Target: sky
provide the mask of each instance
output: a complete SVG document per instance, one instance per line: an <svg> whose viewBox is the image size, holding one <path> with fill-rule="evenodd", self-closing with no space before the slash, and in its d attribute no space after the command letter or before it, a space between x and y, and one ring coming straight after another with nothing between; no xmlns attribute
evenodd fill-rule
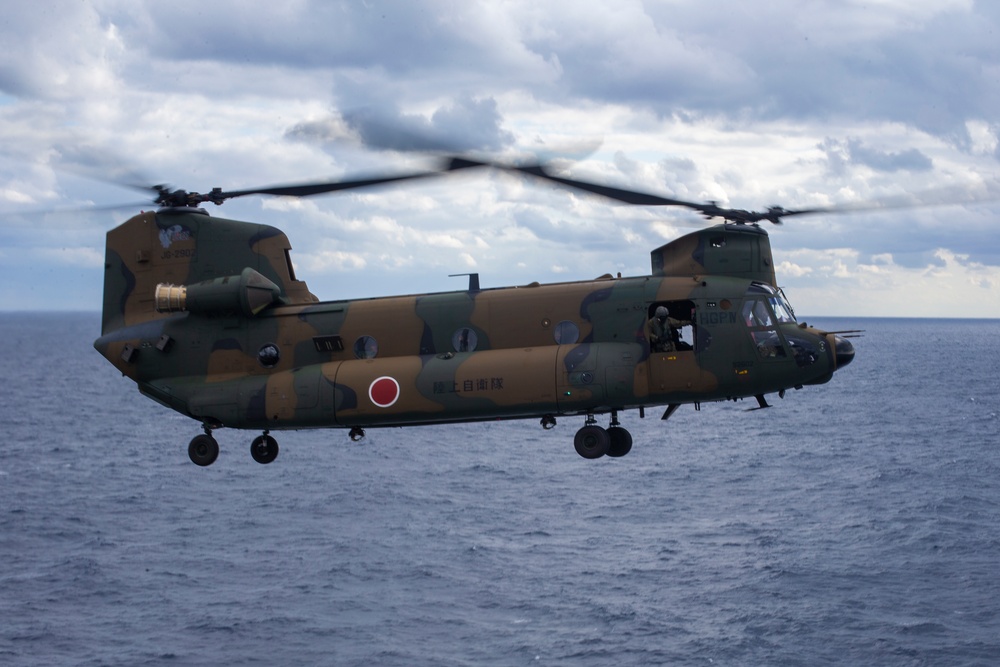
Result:
<svg viewBox="0 0 1000 667"><path fill-rule="evenodd" d="M968 0L607 0L431 0L136 2L131 0L37 1L5 7L0 39L0 310L100 310L105 233L139 211L155 208L145 187L160 184L202 192L402 173L434 167L441 154L467 155L515 165L543 160L562 175L671 197L747 209L885 205L878 209L790 218L781 227L768 226L779 282L801 319L807 316L1000 317L1000 3ZM253 196L207 206L211 215L274 224L289 235L297 275L323 300L464 289L466 278L448 276L478 271L483 288L588 279L604 274L649 275L649 251L709 222L685 208L628 206L502 171L478 170L432 179L303 199Z"/></svg>

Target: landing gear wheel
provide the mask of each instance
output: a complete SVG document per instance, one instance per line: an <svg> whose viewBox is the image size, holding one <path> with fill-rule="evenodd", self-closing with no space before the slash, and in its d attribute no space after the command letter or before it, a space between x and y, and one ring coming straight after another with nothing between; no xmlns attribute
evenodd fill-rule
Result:
<svg viewBox="0 0 1000 667"><path fill-rule="evenodd" d="M610 438L608 432L603 428L595 424L588 424L579 429L574 438L574 445L577 452L580 456L589 459L594 459L602 457L607 453L610 445Z"/></svg>
<svg viewBox="0 0 1000 667"><path fill-rule="evenodd" d="M610 444L606 455L612 457L619 457L624 456L630 452L633 441L630 432L626 429L620 426L610 426L607 431L610 440Z"/></svg>
<svg viewBox="0 0 1000 667"><path fill-rule="evenodd" d="M217 442L211 435L205 434L200 434L192 439L189 445L188 453L192 462L200 466L205 467L210 465L215 462L219 454L219 446Z"/></svg>
<svg viewBox="0 0 1000 667"><path fill-rule="evenodd" d="M276 440L265 432L264 434L254 439L251 444L251 454L254 460L261 464L268 464L274 461L278 454L279 450L278 444Z"/></svg>

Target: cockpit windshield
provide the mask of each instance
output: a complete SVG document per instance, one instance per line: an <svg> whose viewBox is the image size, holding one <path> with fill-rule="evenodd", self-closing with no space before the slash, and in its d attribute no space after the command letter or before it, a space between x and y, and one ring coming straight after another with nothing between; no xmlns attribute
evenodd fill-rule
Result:
<svg viewBox="0 0 1000 667"><path fill-rule="evenodd" d="M765 298L770 305L777 323L796 323L794 312L785 299L780 290L764 283L753 282L748 290L747 297L754 296L761 298ZM758 318L757 326L770 326L770 322L763 324L763 318Z"/></svg>
<svg viewBox="0 0 1000 667"><path fill-rule="evenodd" d="M768 299L774 312L776 318L779 323L793 323L796 321L791 309L783 298L779 295L773 296Z"/></svg>

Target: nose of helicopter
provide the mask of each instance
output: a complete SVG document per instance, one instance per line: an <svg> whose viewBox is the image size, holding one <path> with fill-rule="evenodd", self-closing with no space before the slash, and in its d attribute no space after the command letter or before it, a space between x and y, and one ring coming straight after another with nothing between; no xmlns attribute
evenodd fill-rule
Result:
<svg viewBox="0 0 1000 667"><path fill-rule="evenodd" d="M836 363L836 368L839 369L849 364L854 360L855 352L853 345L846 339L838 335L834 337L835 348L834 348Z"/></svg>

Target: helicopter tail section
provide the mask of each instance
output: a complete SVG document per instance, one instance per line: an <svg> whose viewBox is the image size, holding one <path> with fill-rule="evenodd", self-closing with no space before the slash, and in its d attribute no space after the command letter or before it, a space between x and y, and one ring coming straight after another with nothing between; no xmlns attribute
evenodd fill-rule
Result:
<svg viewBox="0 0 1000 667"><path fill-rule="evenodd" d="M164 317L181 310L221 314L232 311L251 316L274 302L289 304L311 303L316 301L304 282L296 280L289 256L290 245L284 233L271 226L209 217L202 209L183 208L141 213L107 233L102 329L104 335L121 329Z"/></svg>

